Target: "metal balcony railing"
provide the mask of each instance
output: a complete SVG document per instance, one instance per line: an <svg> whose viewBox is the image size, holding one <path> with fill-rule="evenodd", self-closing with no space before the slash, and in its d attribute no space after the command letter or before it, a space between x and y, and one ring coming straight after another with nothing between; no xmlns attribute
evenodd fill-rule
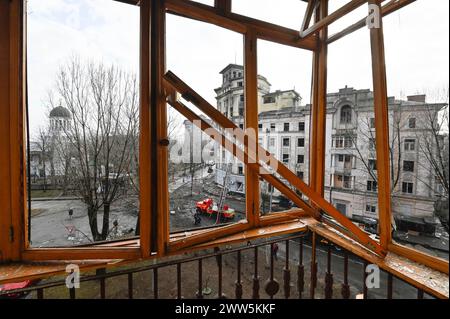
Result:
<svg viewBox="0 0 450 319"><path fill-rule="evenodd" d="M431 297L419 289L381 270L381 288L370 289L366 285L366 267L368 262L316 236L310 236L307 232L295 235L268 239L263 239L237 247L194 254L188 257L148 262L144 265L130 266L124 269L106 271L92 275L88 275L80 277L80 289L67 289L65 279L48 279L28 288L0 292L0 298L15 297L19 296L33 299L58 298L74 299L79 298L97 298L102 299L111 298L108 287L114 291L113 298L179 299L184 298L213 299L222 298L281 299L323 298L327 299L374 298L390 299L399 297L404 299ZM150 277L143 280L144 273Z"/></svg>

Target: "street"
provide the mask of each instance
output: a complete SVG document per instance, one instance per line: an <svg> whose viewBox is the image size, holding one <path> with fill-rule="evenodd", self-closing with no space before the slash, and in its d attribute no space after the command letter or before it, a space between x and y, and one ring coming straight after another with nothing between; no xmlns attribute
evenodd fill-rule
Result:
<svg viewBox="0 0 450 319"><path fill-rule="evenodd" d="M361 294L363 290L364 267L362 261L353 255L349 255L348 270L348 281L351 291L351 295ZM344 262L343 251L337 251L333 248L331 258L331 271L333 275L334 285L344 283ZM393 298L412 299L417 299L417 290L411 286L398 279L394 278L393 283ZM323 282L327 266L327 248L319 243L316 249L316 260L318 264L318 280ZM387 274L381 270L380 283L380 288L376 288L368 289L368 299L385 299L387 292ZM305 240L303 252L303 262L305 269L306 276L310 276L311 250L311 245ZM290 240L290 256L291 262L298 262L299 256L299 242ZM285 257L285 245L280 243L279 246L279 255L283 260ZM306 295L309 296L309 286L306 289ZM317 293L323 296L323 290ZM340 295L333 298L341 298Z"/></svg>

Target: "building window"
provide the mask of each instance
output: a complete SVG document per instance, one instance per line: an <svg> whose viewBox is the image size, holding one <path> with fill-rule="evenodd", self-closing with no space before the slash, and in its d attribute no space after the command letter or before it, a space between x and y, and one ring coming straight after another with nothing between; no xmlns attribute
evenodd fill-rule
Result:
<svg viewBox="0 0 450 319"><path fill-rule="evenodd" d="M283 138L283 147L289 147L290 145L290 139L288 138Z"/></svg>
<svg viewBox="0 0 450 319"><path fill-rule="evenodd" d="M305 139L303 138L298 138L298 141L297 146L300 147L304 147L305 145Z"/></svg>
<svg viewBox="0 0 450 319"><path fill-rule="evenodd" d="M238 82L238 87L243 87L243 82L241 81Z"/></svg>
<svg viewBox="0 0 450 319"><path fill-rule="evenodd" d="M351 189L352 187L352 176L344 176L344 179L343 188L347 189Z"/></svg>
<svg viewBox="0 0 450 319"><path fill-rule="evenodd" d="M442 195L444 190L443 186L441 182L441 179L440 178L436 176L435 179L435 191L438 195Z"/></svg>
<svg viewBox="0 0 450 319"><path fill-rule="evenodd" d="M289 162L289 154L283 154L283 159L282 157L283 163L288 164Z"/></svg>
<svg viewBox="0 0 450 319"><path fill-rule="evenodd" d="M264 104L268 104L275 103L275 97L270 96L268 97L264 97L263 102Z"/></svg>
<svg viewBox="0 0 450 319"><path fill-rule="evenodd" d="M408 122L408 126L411 130L412 129L416 128L416 118L410 118Z"/></svg>
<svg viewBox="0 0 450 319"><path fill-rule="evenodd" d="M369 181L371 180L367 181L367 191L376 192L377 192L377 182L375 181Z"/></svg>
<svg viewBox="0 0 450 319"><path fill-rule="evenodd" d="M352 176L348 175L335 175L334 186L337 188L351 189L352 187Z"/></svg>
<svg viewBox="0 0 450 319"><path fill-rule="evenodd" d="M351 137L345 137L344 142L345 149L346 148L352 148L353 146L353 141Z"/></svg>
<svg viewBox="0 0 450 319"><path fill-rule="evenodd" d="M290 127L289 123L284 123L284 132L289 132L290 128Z"/></svg>
<svg viewBox="0 0 450 319"><path fill-rule="evenodd" d="M239 128L242 129L244 129L244 125L241 123L240 125L239 123Z"/></svg>
<svg viewBox="0 0 450 319"><path fill-rule="evenodd" d="M406 172L414 172L414 161L405 161L407 160L403 161L403 171Z"/></svg>
<svg viewBox="0 0 450 319"><path fill-rule="evenodd" d="M375 118L370 118L370 128L373 129L375 128Z"/></svg>
<svg viewBox="0 0 450 319"><path fill-rule="evenodd" d="M244 108L240 107L239 110L239 116L243 116L244 114Z"/></svg>
<svg viewBox="0 0 450 319"><path fill-rule="evenodd" d="M245 99L244 95L240 95L240 102L244 102L245 100Z"/></svg>
<svg viewBox="0 0 450 319"><path fill-rule="evenodd" d="M402 192L406 194L413 194L413 189L414 184L412 183L407 182L403 182L402 185Z"/></svg>
<svg viewBox="0 0 450 319"><path fill-rule="evenodd" d="M346 215L346 213L347 205L345 204L340 203L336 203L336 208L341 214Z"/></svg>
<svg viewBox="0 0 450 319"><path fill-rule="evenodd" d="M374 171L378 170L377 169L377 165L376 160L372 159L369 159L368 163L369 169L370 169Z"/></svg>
<svg viewBox="0 0 450 319"><path fill-rule="evenodd" d="M348 170L351 169L352 169L353 163L353 156L351 155L345 155L339 154L338 156L338 160L341 164L342 162L345 164L342 164L339 166L343 165L343 168Z"/></svg>
<svg viewBox="0 0 450 319"><path fill-rule="evenodd" d="M242 166L238 166L238 175L243 175L243 167Z"/></svg>
<svg viewBox="0 0 450 319"><path fill-rule="evenodd" d="M270 138L269 143L270 147L274 147L275 145L275 138Z"/></svg>
<svg viewBox="0 0 450 319"><path fill-rule="evenodd" d="M263 124L258 124L258 127L259 131L262 131L263 127Z"/></svg>
<svg viewBox="0 0 450 319"><path fill-rule="evenodd" d="M297 177L298 177L303 180L304 176L304 172L302 171L297 171Z"/></svg>
<svg viewBox="0 0 450 319"><path fill-rule="evenodd" d="M346 105L341 108L340 119L340 123L343 124L351 124L352 120L352 110L350 106L348 105Z"/></svg>
<svg viewBox="0 0 450 319"><path fill-rule="evenodd" d="M415 151L415 139L405 139L404 144L404 150L407 151Z"/></svg>
<svg viewBox="0 0 450 319"><path fill-rule="evenodd" d="M299 130L300 132L304 132L305 130L305 122L299 122Z"/></svg>
<svg viewBox="0 0 450 319"><path fill-rule="evenodd" d="M297 163L299 164L303 164L304 162L304 155L298 155L297 159Z"/></svg>
<svg viewBox="0 0 450 319"><path fill-rule="evenodd" d="M343 148L343 139L344 141L343 137L335 137L335 148Z"/></svg>
<svg viewBox="0 0 450 319"><path fill-rule="evenodd" d="M376 139L374 138L369 138L369 150L375 150L376 146Z"/></svg>
<svg viewBox="0 0 450 319"><path fill-rule="evenodd" d="M354 144L353 138L349 136L338 136L334 137L334 147L337 148L352 148Z"/></svg>
<svg viewBox="0 0 450 319"><path fill-rule="evenodd" d="M372 213L376 213L376 206L372 205L366 205L366 212Z"/></svg>
<svg viewBox="0 0 450 319"><path fill-rule="evenodd" d="M271 123L270 126L270 131L274 132L276 129L276 124L275 123Z"/></svg>

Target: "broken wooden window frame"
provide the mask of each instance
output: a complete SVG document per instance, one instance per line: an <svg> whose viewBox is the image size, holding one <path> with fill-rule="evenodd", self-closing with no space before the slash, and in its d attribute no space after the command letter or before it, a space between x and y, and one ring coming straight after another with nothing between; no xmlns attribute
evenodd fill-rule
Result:
<svg viewBox="0 0 450 319"><path fill-rule="evenodd" d="M381 7L381 0L355 1L328 15L327 0L310 0L300 32L231 12L231 0L216 0L214 7L183 0L114 0L133 5L140 5L141 104L140 169L141 197L140 241L136 242L125 242L109 246L104 244L91 247L34 249L30 248L27 241L28 223L25 153L26 123L26 20L24 0L0 0L0 66L10 72L0 73L0 148L5 151L0 154L0 175L2 183L0 190L0 200L3 204L0 216L0 261L39 260L126 259L148 258L154 256L162 256L177 250L256 227L262 227L301 218L303 211L279 213L259 217L259 177L246 167L246 197L247 221L215 229L202 231L191 238L171 239L168 222L168 198L166 104L167 93L164 86L165 66L165 15L169 13L212 24L240 33L244 36L246 114L245 119L245 128L253 128L257 133L257 38L302 49L313 51L313 89L310 181L314 199L322 203L324 182L327 45L365 26L365 18L329 38L327 30L328 25L366 2L378 6L382 16L390 14L415 0L390 1ZM386 76L384 57L383 25L371 30L371 39L375 108L376 150L380 165L384 168L379 177L380 244L384 252L391 251L448 274L448 262L402 246L392 241L389 183ZM314 14L314 26L308 27ZM294 186L303 186L294 180Z"/></svg>

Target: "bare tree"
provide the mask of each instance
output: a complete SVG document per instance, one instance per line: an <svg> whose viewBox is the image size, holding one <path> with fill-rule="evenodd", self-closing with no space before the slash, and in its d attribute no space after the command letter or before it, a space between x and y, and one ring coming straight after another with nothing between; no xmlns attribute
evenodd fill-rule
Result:
<svg viewBox="0 0 450 319"><path fill-rule="evenodd" d="M53 93L60 98L62 106L68 109L71 115L71 122L69 126L64 128L64 134L59 141L68 146L59 148L65 159L71 159L66 171L72 166L70 170L75 190L80 196L87 207L89 224L94 241L106 240L109 233L111 204L118 199L126 187L134 157L133 146L136 141L136 115L138 111L138 85L135 75L126 73L115 66L107 66L102 63L84 63L74 56L66 65L61 66L57 77L56 86ZM100 210L103 210L101 229L99 229L98 220Z"/></svg>
<svg viewBox="0 0 450 319"><path fill-rule="evenodd" d="M358 160L362 165L362 170L365 172L378 184L378 178L376 160L376 139L374 125L372 117L360 118L361 124L358 126L356 134L351 130L345 130L344 137L350 140L354 149L356 150L356 156ZM390 124L390 140L389 144L390 166L391 194L393 194L399 182L401 173L401 163L403 155L401 146L402 140L401 134L402 130L401 110L398 107L394 112L393 120ZM367 146L368 152L363 148Z"/></svg>
<svg viewBox="0 0 450 319"><path fill-rule="evenodd" d="M448 161L449 151L448 134L449 130L448 97L448 88L446 98L447 103L426 103L418 109L416 116L417 126L415 133L420 160L417 161L417 165L430 174L423 175L416 173L415 177L430 190L434 197L436 190L436 184L441 185L442 193L442 198L436 201L439 207L446 207L444 216L437 211L437 215L448 232L448 211L449 165ZM403 167L402 163L404 159L404 137L410 137L409 133L404 133L408 125L400 105L393 105L389 107L392 112L390 123L390 138L389 147L391 183L391 194L396 195ZM376 158L376 143L373 118L362 118L358 127L358 133L354 135L349 129L346 137L351 139L357 155L358 161L363 164L361 169L369 175L372 180L378 183L376 163L370 160ZM446 99L441 96L435 99L442 101ZM368 153L364 148L369 147ZM355 140L357 135L359 140Z"/></svg>
<svg viewBox="0 0 450 319"><path fill-rule="evenodd" d="M432 98L441 103L436 103L426 104L426 109L418 123L422 129L418 131L416 139L418 142L418 149L424 160L419 162L419 164L430 170L431 179L420 181L429 188L431 192L437 195L437 199L435 205L435 213L448 233L450 228L448 224L449 218L449 144L449 108L448 104L449 96L448 86L445 90L438 90L434 92Z"/></svg>
<svg viewBox="0 0 450 319"><path fill-rule="evenodd" d="M428 165L432 168L432 172L435 176L435 182L442 187L442 196L448 200L449 195L449 122L448 91L448 87L444 93L437 98L441 103L426 104L426 109L420 119L419 124L423 129L418 131L417 138L419 150L424 156ZM434 190L433 185L428 186Z"/></svg>

